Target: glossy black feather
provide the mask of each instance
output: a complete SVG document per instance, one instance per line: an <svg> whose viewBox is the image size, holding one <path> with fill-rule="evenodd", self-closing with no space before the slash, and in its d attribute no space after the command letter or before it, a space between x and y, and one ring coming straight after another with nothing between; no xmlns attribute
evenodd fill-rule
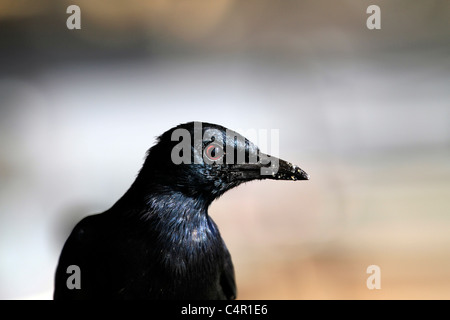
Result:
<svg viewBox="0 0 450 320"><path fill-rule="evenodd" d="M179 141L172 141L172 132L176 129L186 129L193 138L195 127L192 122L171 129L159 137L157 144L150 149L143 166L132 186L114 206L103 213L86 217L77 224L64 245L56 272L54 298L59 299L234 299L236 295L235 277L231 257L216 225L208 214L210 204L228 190L250 180L268 178L258 175L263 164L245 165L206 163L174 164L170 154ZM71 265L78 265L81 271L81 289L69 289L66 284L68 278L67 267ZM238 151L250 152L258 148L243 138L221 141ZM269 176L275 180L294 175L300 179L306 175L302 170L285 164L288 173ZM217 130L225 134L226 128L214 124L202 123L202 133L209 129ZM201 141L205 146L212 141ZM192 140L192 152L196 145ZM192 160L197 155L193 151Z"/></svg>

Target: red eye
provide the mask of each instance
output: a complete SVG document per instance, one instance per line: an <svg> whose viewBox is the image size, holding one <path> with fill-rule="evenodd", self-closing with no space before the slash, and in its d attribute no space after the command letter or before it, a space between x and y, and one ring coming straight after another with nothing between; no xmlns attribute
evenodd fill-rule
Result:
<svg viewBox="0 0 450 320"><path fill-rule="evenodd" d="M211 161L216 161L220 159L223 155L223 149L220 145L215 143L210 143L205 149L205 156Z"/></svg>

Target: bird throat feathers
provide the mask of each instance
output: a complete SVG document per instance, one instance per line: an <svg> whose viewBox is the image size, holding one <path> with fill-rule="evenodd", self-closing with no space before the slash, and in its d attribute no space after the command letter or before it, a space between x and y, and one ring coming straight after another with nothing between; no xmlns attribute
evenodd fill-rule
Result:
<svg viewBox="0 0 450 320"><path fill-rule="evenodd" d="M163 238L171 243L177 243L180 245L199 245L203 242L209 240L218 236L218 232L217 227L208 214L208 205L201 199L188 197L180 193L171 193L173 194L160 195L148 198L146 202L148 206L146 210L142 214L141 219L150 222L152 228L159 233L159 237Z"/></svg>

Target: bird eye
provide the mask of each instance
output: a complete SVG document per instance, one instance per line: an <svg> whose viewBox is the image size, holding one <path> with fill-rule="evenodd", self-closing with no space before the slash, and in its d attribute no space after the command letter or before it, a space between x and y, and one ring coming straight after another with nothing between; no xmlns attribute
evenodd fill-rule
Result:
<svg viewBox="0 0 450 320"><path fill-rule="evenodd" d="M216 161L220 159L223 155L224 154L222 146L216 143L210 143L205 149L204 154L208 160L212 161Z"/></svg>

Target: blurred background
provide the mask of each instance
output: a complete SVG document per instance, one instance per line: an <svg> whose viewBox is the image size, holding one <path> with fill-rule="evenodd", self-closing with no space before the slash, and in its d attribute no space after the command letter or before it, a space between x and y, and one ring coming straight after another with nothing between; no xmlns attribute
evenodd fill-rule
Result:
<svg viewBox="0 0 450 320"><path fill-rule="evenodd" d="M102 1L0 0L0 299L52 299L54 273L61 248L75 223L85 216L108 209L131 185L157 135L178 124L192 120L214 122L238 131L252 129L279 129L279 156L300 166L312 176L310 181L291 182L267 181L250 183L230 191L212 205L209 212L218 225L234 259L239 299L450 299L450 1L313 0L293 1L247 0L157 0ZM67 6L74 4L81 8L81 31L66 28ZM381 8L381 30L368 30L366 7L374 4ZM366 285L368 265L379 265L381 272L381 289L369 290Z"/></svg>

